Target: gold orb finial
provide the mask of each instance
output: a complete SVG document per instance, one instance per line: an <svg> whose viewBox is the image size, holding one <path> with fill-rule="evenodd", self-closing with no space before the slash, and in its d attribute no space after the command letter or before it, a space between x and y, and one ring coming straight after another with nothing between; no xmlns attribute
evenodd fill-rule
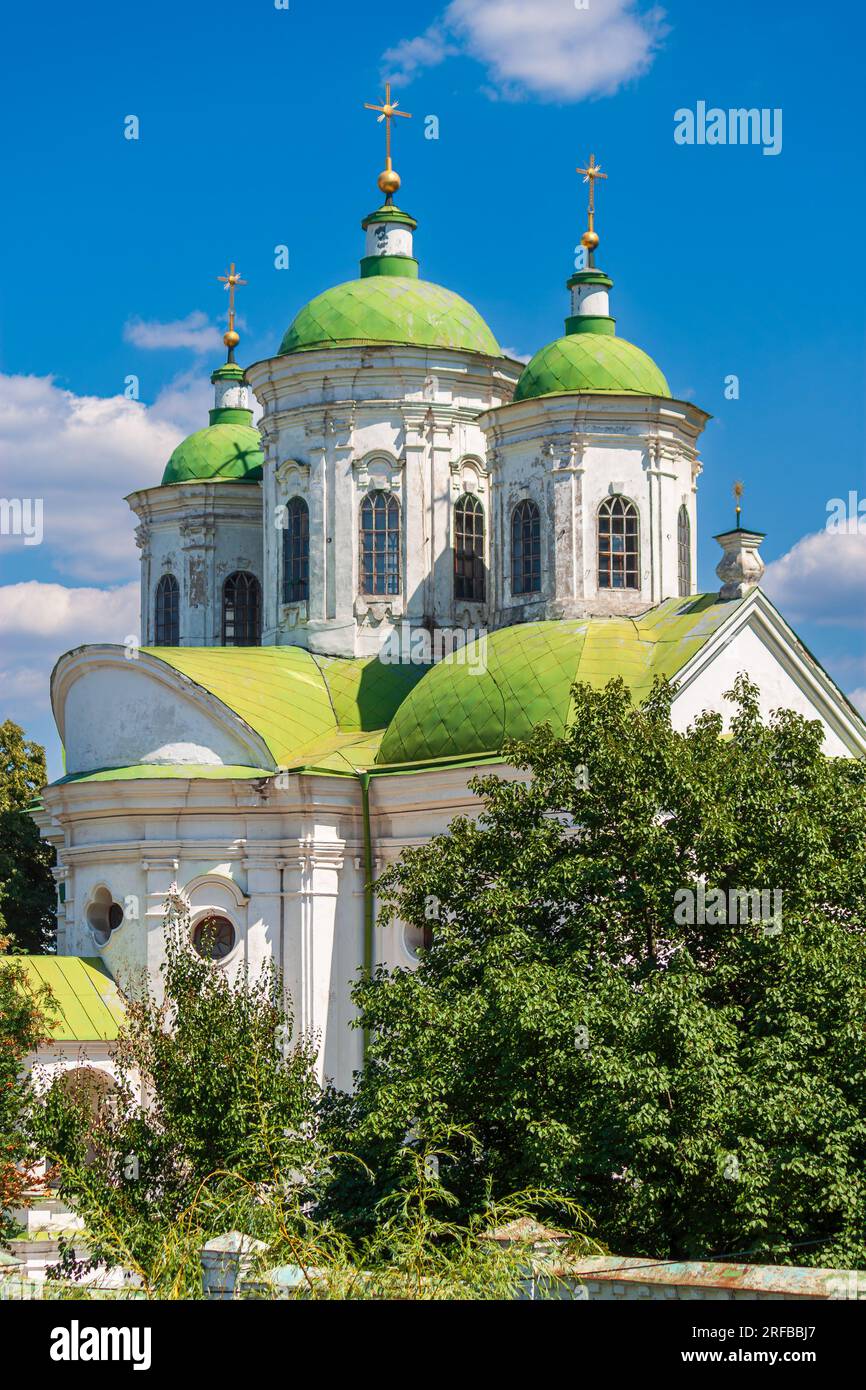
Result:
<svg viewBox="0 0 866 1390"><path fill-rule="evenodd" d="M581 237L581 244L590 252L594 251L599 244L600 239L598 234L594 230L584 232Z"/></svg>
<svg viewBox="0 0 866 1390"><path fill-rule="evenodd" d="M239 335L235 330L228 330L223 336L223 342L227 348L232 349L238 345L240 340Z"/></svg>
<svg viewBox="0 0 866 1390"><path fill-rule="evenodd" d="M387 196L393 196L397 191L402 183L399 175L393 168L389 168L382 171L378 177L377 182L379 189Z"/></svg>

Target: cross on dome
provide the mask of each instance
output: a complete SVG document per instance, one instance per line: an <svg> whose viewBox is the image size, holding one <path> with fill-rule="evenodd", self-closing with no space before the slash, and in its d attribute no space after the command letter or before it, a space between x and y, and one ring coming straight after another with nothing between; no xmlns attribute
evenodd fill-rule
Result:
<svg viewBox="0 0 866 1390"><path fill-rule="evenodd" d="M594 200L595 179L607 179L608 175L601 170L601 166L596 164L594 154L591 152L587 168L578 167L576 171L584 176L584 182L589 184L588 223L588 228L581 238L581 242L588 253L588 263L591 268L594 264L593 254L600 241L594 226L595 205Z"/></svg>
<svg viewBox="0 0 866 1390"><path fill-rule="evenodd" d="M231 262L229 271L226 275L217 277L220 282L224 284L225 289L229 294L229 302L228 329L223 338L224 343L228 350L228 362L234 362L234 350L239 342L239 336L235 329L235 293L237 287L248 283L236 270L235 263Z"/></svg>
<svg viewBox="0 0 866 1390"><path fill-rule="evenodd" d="M388 203L392 201L394 193L399 189L401 181L397 172L393 170L391 154L391 120L396 117L411 118L411 113L399 110L399 101L391 102L391 85L389 81L386 85L385 103L381 106L364 102L365 108L379 113L378 123L386 122L386 167L379 176L377 182L380 189L386 196Z"/></svg>

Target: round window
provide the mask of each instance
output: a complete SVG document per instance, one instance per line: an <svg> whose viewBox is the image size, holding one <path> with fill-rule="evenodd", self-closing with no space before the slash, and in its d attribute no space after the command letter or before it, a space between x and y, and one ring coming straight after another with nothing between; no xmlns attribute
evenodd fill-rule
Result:
<svg viewBox="0 0 866 1390"><path fill-rule="evenodd" d="M403 930L404 943L408 954L417 959L420 951L429 949L432 944L433 933L431 924L427 923L421 928L412 924L405 924Z"/></svg>
<svg viewBox="0 0 866 1390"><path fill-rule="evenodd" d="M236 935L233 924L225 917L210 915L201 919L194 927L192 937L194 949L203 958L213 960L221 960L228 956L235 945Z"/></svg>
<svg viewBox="0 0 866 1390"><path fill-rule="evenodd" d="M107 888L99 886L85 912L87 922L97 944L101 946L105 945L113 933L122 925L125 915L123 906L115 901Z"/></svg>

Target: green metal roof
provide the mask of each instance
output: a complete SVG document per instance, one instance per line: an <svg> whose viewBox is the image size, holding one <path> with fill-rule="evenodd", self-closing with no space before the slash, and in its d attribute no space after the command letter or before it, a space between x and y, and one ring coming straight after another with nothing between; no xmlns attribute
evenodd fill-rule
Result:
<svg viewBox="0 0 866 1390"><path fill-rule="evenodd" d="M376 764L413 763L500 751L507 738L527 738L534 726L547 721L557 733L563 732L572 716L571 685L578 679L600 689L613 677L622 676L635 701L649 693L655 675L673 677L733 612L736 604L720 602L715 594L668 600L638 618L595 618L571 621L544 621L507 627L488 635L485 665L480 672L471 662L480 660L480 653L470 647L462 662L458 652L427 671L425 677L404 700L383 737Z"/></svg>
<svg viewBox="0 0 866 1390"><path fill-rule="evenodd" d="M299 311L282 340L279 353L284 354L339 345L406 344L469 351L491 356L501 356L501 349L487 325L470 303L444 287L408 276L388 275L362 278L338 285L317 296Z"/></svg>
<svg viewBox="0 0 866 1390"><path fill-rule="evenodd" d="M252 425L243 423L214 423L185 438L173 452L165 468L162 484L167 485L193 481L232 481L255 482L261 480L264 460L259 432Z"/></svg>
<svg viewBox="0 0 866 1390"><path fill-rule="evenodd" d="M710 594L668 600L637 618L593 618L520 624L488 634L484 655L473 645L434 666L383 663L377 657L352 659L312 655L300 647L226 648L144 648L142 653L168 665L220 701L263 740L276 768L352 776L358 771L398 772L433 762L475 762L499 755L506 739L528 737L534 726L545 721L561 732L572 718L571 685L579 679L601 689L612 677L622 676L636 701L647 695L657 674L673 678L738 606ZM147 764L69 774L58 784L154 778L196 779L259 778L272 775L273 767L175 764Z"/></svg>
<svg viewBox="0 0 866 1390"><path fill-rule="evenodd" d="M514 395L515 402L552 394L584 393L638 394L671 398L671 391L661 370L645 352L624 339L599 333L570 333L543 348L531 359L520 376Z"/></svg>
<svg viewBox="0 0 866 1390"><path fill-rule="evenodd" d="M35 992L47 985L52 995L53 1007L50 1011L50 1036L55 1041L74 1042L112 1041L116 1039L124 1016L123 1006L116 985L101 960L95 957L34 955L30 956L0 956L0 967L19 964L25 970L28 986Z"/></svg>
<svg viewBox="0 0 866 1390"><path fill-rule="evenodd" d="M369 734L383 730L409 691L426 672L418 665L382 663L377 657L354 659L314 656L298 646L275 646L255 648L150 648L145 651L185 675L219 699L263 739L277 767L293 767L336 757L345 772L368 764L376 750L370 747Z"/></svg>

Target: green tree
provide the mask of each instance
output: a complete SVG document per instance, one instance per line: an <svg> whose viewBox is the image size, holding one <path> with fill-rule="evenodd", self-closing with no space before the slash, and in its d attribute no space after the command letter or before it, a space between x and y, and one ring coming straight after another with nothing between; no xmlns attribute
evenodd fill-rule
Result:
<svg viewBox="0 0 866 1390"><path fill-rule="evenodd" d="M9 719L0 725L0 928L11 940L11 949L21 952L38 952L52 949L56 931L56 891L51 871L55 858L54 848L43 840L27 808L39 794L47 779L44 748L24 738L24 731Z"/></svg>
<svg viewBox="0 0 866 1390"><path fill-rule="evenodd" d="M254 979L243 970L235 979L191 948L187 909L180 899L170 899L166 919L165 958L158 990L145 978L124 998L126 1016L114 1054L115 1088L103 1094L94 1073L82 1070L78 1085L53 1084L33 1106L30 1123L32 1147L58 1165L61 1193L85 1219L95 1259L124 1245L130 1264L151 1262L172 1223L194 1205L203 1186L218 1194L222 1184L239 1182L257 1190L279 1181L281 1172L299 1168L314 1131L319 1089L314 1070L316 1050L311 1040L291 1041L292 1017L278 972L266 967Z"/></svg>
<svg viewBox="0 0 866 1390"><path fill-rule="evenodd" d="M821 726L784 710L762 721L755 687L741 677L731 693L737 709L729 735L716 714L704 714L686 734L672 729L667 685L636 708L621 681L601 691L574 687L575 721L562 738L545 726L506 753L524 778L479 777L473 787L483 802L478 819L460 818L430 844L408 851L379 883L384 915L434 929L417 971L379 969L355 988L359 1025L370 1037L367 1065L353 1097L330 1096L327 1124L379 1176L375 1185L348 1164L338 1175L329 1200L343 1222L363 1222L399 1174L404 1134L470 1125L481 1146L456 1152L447 1177L466 1214L492 1196L530 1187L554 1189L581 1203L611 1250L650 1257L698 1258L749 1250L760 1261L864 1266L866 1240L866 766L823 755ZM768 890L763 920L733 922L730 891ZM724 893L725 915L711 905Z"/></svg>
<svg viewBox="0 0 866 1390"><path fill-rule="evenodd" d="M34 1052L46 1036L46 1013L50 1006L50 993L46 990L32 991L22 965L6 953L8 942L0 936L0 1243L7 1241L16 1232L9 1210L23 1204L26 1190L33 1182L29 1179L27 1161L29 1149L25 1131L25 1119L30 1093L29 1081L24 1074L22 1065L28 1055Z"/></svg>

